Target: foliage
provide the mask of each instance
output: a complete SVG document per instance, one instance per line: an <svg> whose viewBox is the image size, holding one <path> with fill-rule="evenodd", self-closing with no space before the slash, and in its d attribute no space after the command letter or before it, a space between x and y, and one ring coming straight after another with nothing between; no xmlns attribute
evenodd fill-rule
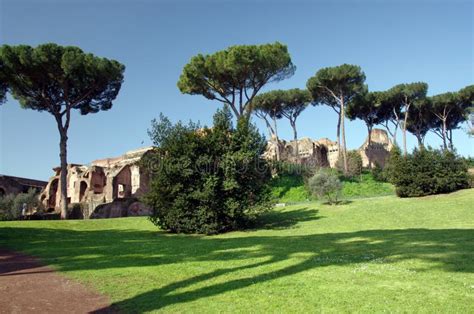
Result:
<svg viewBox="0 0 474 314"><path fill-rule="evenodd" d="M366 78L364 73L359 66L346 64L338 66L320 69L316 74L307 81L307 88L311 93L313 100L313 104L323 104L329 106L338 114L337 133L337 141L342 155L344 159L344 172L348 173L348 165L346 161L347 157L346 147L344 122L345 118L345 108L353 99L367 91L367 87L364 83Z"/></svg>
<svg viewBox="0 0 474 314"><path fill-rule="evenodd" d="M400 110L399 111L401 115L398 119L402 120L403 142L404 154L407 155L406 138L406 132L409 124L410 108L418 103L422 103L426 100L426 96L428 89L428 84L423 82L414 82L416 83L399 84L389 89L386 93L386 101L392 105L388 105L396 111ZM420 142L420 137L418 139Z"/></svg>
<svg viewBox="0 0 474 314"><path fill-rule="evenodd" d="M276 82L292 76L295 70L286 46L278 42L272 44L258 45L241 45L233 46L210 55L199 54L191 59L189 63L185 66L177 84L182 93L202 95L208 99L220 101L231 108L237 118L245 113L249 113L249 105L263 86L270 82Z"/></svg>
<svg viewBox="0 0 474 314"><path fill-rule="evenodd" d="M8 85L8 90L23 108L47 112L54 116L60 136L61 194L61 218L67 218L67 142L72 110L77 110L83 115L110 109L121 87L125 67L117 61L97 57L89 53L84 53L79 47L65 46L49 43L34 48L26 45L11 46L7 45L0 46L0 62L2 66L2 74L0 80Z"/></svg>
<svg viewBox="0 0 474 314"><path fill-rule="evenodd" d="M347 152L347 160L348 168L346 174L345 172L345 176L349 177L353 177L358 176L361 174L362 170L362 158L360 154L357 150L351 150ZM336 167L339 171L344 172L344 165L342 156L339 156L339 157L336 163Z"/></svg>
<svg viewBox="0 0 474 314"><path fill-rule="evenodd" d="M47 111L56 116L63 114L65 109L77 109L82 114L95 113L101 110L106 110L112 108L112 102L119 92L123 79L124 66L116 61L97 57L89 53L84 53L79 47L61 46L51 43L47 43L34 48L26 45L11 46L5 45L0 48L0 59L4 65L3 72L13 97L19 101L22 107L42 111Z"/></svg>
<svg viewBox="0 0 474 314"><path fill-rule="evenodd" d="M341 196L342 184L337 175L325 169L320 169L315 175L308 180L308 186L310 191L320 199L326 199L329 204L336 204Z"/></svg>
<svg viewBox="0 0 474 314"><path fill-rule="evenodd" d="M432 106L431 101L427 98L419 100L413 102L408 111L408 117L406 121L406 127L407 131L413 134L417 138L418 142L419 148L422 148L424 144L424 139L428 131L432 129L434 124L435 118L432 112Z"/></svg>
<svg viewBox="0 0 474 314"><path fill-rule="evenodd" d="M391 153L389 161L389 176L390 180L396 187L396 192L399 197L413 197L452 192L461 189L468 187L468 177L467 166L463 159L459 157L454 153L449 151L441 151L428 148L419 150L415 149L413 153L406 156L402 157L398 149L394 149Z"/></svg>
<svg viewBox="0 0 474 314"><path fill-rule="evenodd" d="M270 193L268 183L270 177L269 168L261 156L266 146L265 140L247 118L239 119L236 129L232 125L232 117L230 111L226 105L223 110L219 110L214 117L214 124L212 128L200 128L198 124L190 123L184 126L180 121L173 126L167 118L161 116L159 121L153 121L150 135L157 148L154 153L148 156L145 165L153 171L150 190L144 201L154 209L150 221L164 229L179 233L198 233L213 234L242 228L248 225L258 214L269 208Z"/></svg>
<svg viewBox="0 0 474 314"><path fill-rule="evenodd" d="M3 63L1 59L0 60L0 105L2 105L6 100L6 95L8 90L8 86L4 73L5 72Z"/></svg>
<svg viewBox="0 0 474 314"><path fill-rule="evenodd" d="M384 120L385 116L383 111L387 109L383 105L384 100L385 96L384 92L368 92L366 93L358 94L352 101L348 103L346 111L346 115L349 119L353 120L358 119L364 121L369 131L370 136L370 131L374 125L379 124Z"/></svg>
<svg viewBox="0 0 474 314"><path fill-rule="evenodd" d="M339 110L341 105L341 99L346 105L355 97L366 90L364 84L366 76L359 66L346 64L340 65L341 66L323 68L307 81L307 88L311 93L313 98L314 104L323 104L331 107L336 110Z"/></svg>
<svg viewBox="0 0 474 314"><path fill-rule="evenodd" d="M40 205L40 203L37 197L37 192L33 189L29 189L27 193L21 193L16 195L10 194L4 196L0 196L0 220L16 220L20 218L22 213L23 204L26 204L28 210L34 209Z"/></svg>
<svg viewBox="0 0 474 314"><path fill-rule="evenodd" d="M376 162L375 165L372 167L371 172L372 176L375 181L384 182L388 182L387 171L379 165Z"/></svg>

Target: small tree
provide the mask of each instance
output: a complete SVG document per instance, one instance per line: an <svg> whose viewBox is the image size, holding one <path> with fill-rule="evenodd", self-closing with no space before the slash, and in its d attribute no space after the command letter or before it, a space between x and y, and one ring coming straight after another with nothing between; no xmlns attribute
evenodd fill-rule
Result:
<svg viewBox="0 0 474 314"><path fill-rule="evenodd" d="M282 104L280 100L281 96L281 91L273 91L258 95L253 99L250 108L253 113L259 118L263 119L265 122L268 130L270 134L270 138L274 141L276 152L277 161L281 160L280 159L279 139L278 135L277 120L278 119L282 118ZM270 122L269 119L273 120L273 126Z"/></svg>
<svg viewBox="0 0 474 314"><path fill-rule="evenodd" d="M387 96L389 97L389 101L393 103L392 108L400 107L403 120L402 128L403 134L403 145L405 157L407 155L406 134L408 123L410 108L416 101L425 100L428 88L428 84L421 82L405 84L400 84L393 87L387 91Z"/></svg>
<svg viewBox="0 0 474 314"><path fill-rule="evenodd" d="M198 94L212 100L217 100L229 106L237 118L241 117L244 113L250 115L249 106L253 99L266 83L280 81L293 75L295 70L286 46L278 42L273 44L257 45L243 45L233 46L210 55L199 54L191 59L189 63L185 66L177 84L182 93L191 94Z"/></svg>
<svg viewBox="0 0 474 314"><path fill-rule="evenodd" d="M292 89L288 90L275 90L256 96L253 102L252 108L258 117L264 118L264 114L267 114L273 118L274 122L274 129L276 132L276 118L286 117L289 121L293 131L293 136L295 143L295 156L297 159L299 155L298 148L296 121L299 116L311 101L311 96L308 91L299 89Z"/></svg>
<svg viewBox="0 0 474 314"><path fill-rule="evenodd" d="M302 89L291 89L283 92L283 103L282 107L281 114L288 119L292 128L293 132L293 138L295 142L295 156L298 161L299 159L299 155L298 138L296 125L296 121L299 116L310 103L312 99L310 93L306 90L300 90Z"/></svg>
<svg viewBox="0 0 474 314"><path fill-rule="evenodd" d="M50 43L38 46L34 48L25 45L15 46L4 45L0 50L0 59L3 64L3 75L13 97L18 100L22 108L48 112L54 117L60 136L60 156L61 172L60 176L61 206L61 216L64 220L67 215L67 142L72 110L78 110L83 115L110 109L121 87L125 67L117 61L97 57L91 54L86 54L79 48L69 46L65 47Z"/></svg>
<svg viewBox="0 0 474 314"><path fill-rule="evenodd" d="M308 186L311 192L315 195L320 199L326 199L329 204L337 204L342 191L342 184L337 175L334 173L325 169L320 169L315 175L308 180Z"/></svg>
<svg viewBox="0 0 474 314"><path fill-rule="evenodd" d="M408 115L409 118L406 121L406 129L411 133L417 138L419 148L422 149L424 148L424 140L426 135L433 127L435 122L435 118L432 112L431 100L427 99L423 99L417 101L412 104L409 110Z"/></svg>
<svg viewBox="0 0 474 314"><path fill-rule="evenodd" d="M359 66L344 64L339 66L324 68L318 71L315 76L311 77L307 82L307 87L312 95L314 104L323 104L329 106L338 114L337 133L339 151L342 155L344 160L344 170L346 173L348 168L347 163L345 133L344 121L346 106L356 96L366 91L366 87L364 84L366 76Z"/></svg>
<svg viewBox="0 0 474 314"><path fill-rule="evenodd" d="M474 94L473 90L474 86L463 89L457 93L452 93L450 92L433 96L431 99L432 103L432 113L434 118L432 131L442 139L443 143L443 149L448 150L448 143L452 150L452 129L458 128L459 124L465 121L467 116L469 115L469 108L471 104L469 93L469 89L471 89L470 93Z"/></svg>
<svg viewBox="0 0 474 314"><path fill-rule="evenodd" d="M380 118L380 122L385 128L392 138L392 142L397 145L397 133L400 126L401 119L402 115L402 108L401 103L392 99L388 91L383 92L379 92L378 97L377 97L381 107L379 111Z"/></svg>
<svg viewBox="0 0 474 314"><path fill-rule="evenodd" d="M383 112L385 109L383 105L384 96L384 92L370 92L368 93L362 94L357 97L355 97L353 101L348 104L346 114L347 117L352 120L356 119L360 119L364 121L366 125L368 133L368 147L370 147L372 142L371 139L373 126L382 122L386 117L385 113ZM369 153L369 168L373 167L372 166L371 156Z"/></svg>

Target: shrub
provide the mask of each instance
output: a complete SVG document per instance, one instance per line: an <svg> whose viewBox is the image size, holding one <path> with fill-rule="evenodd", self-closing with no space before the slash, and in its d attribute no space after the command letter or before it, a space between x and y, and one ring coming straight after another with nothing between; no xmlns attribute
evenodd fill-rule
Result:
<svg viewBox="0 0 474 314"><path fill-rule="evenodd" d="M388 182L387 171L381 167L381 166L376 163L374 163L374 166L370 169L373 179L379 182Z"/></svg>
<svg viewBox="0 0 474 314"><path fill-rule="evenodd" d="M203 128L191 122L187 126L179 122L174 125L161 114L159 122L155 120L149 133L157 148L142 161L151 172L151 184L149 193L144 197L145 203L154 209L150 220L162 228L173 232L213 234L245 227L260 213L270 208L270 190L268 184L271 177L269 168L261 156L266 146L265 140L247 118L239 119L236 129L232 124L232 118L230 110L226 107L215 114L213 128Z"/></svg>
<svg viewBox="0 0 474 314"><path fill-rule="evenodd" d="M406 156L402 157L399 149L394 149L389 158L389 179L396 187L396 192L399 197L414 197L451 192L468 187L469 181L466 162L454 153L449 151L436 150L429 148L419 150L415 149L413 153Z"/></svg>
<svg viewBox="0 0 474 314"><path fill-rule="evenodd" d="M10 194L0 197L0 220L15 220L20 218L23 208L23 204L26 204L28 211L39 206L39 202L37 198L37 193L34 189L30 189L27 193L21 193L16 195Z"/></svg>
<svg viewBox="0 0 474 314"><path fill-rule="evenodd" d="M334 172L328 171L324 169L320 169L315 175L308 180L308 186L311 192L315 195L320 199L327 199L328 203L333 204L337 203L342 191L342 184L338 177Z"/></svg>
<svg viewBox="0 0 474 314"><path fill-rule="evenodd" d="M345 172L345 176L352 177L358 176L361 174L362 168L362 159L360 153L356 150L349 150L351 151L347 151L347 156L348 170L346 174ZM343 157L341 153L336 163L336 167L339 171L343 172L344 170L344 166Z"/></svg>

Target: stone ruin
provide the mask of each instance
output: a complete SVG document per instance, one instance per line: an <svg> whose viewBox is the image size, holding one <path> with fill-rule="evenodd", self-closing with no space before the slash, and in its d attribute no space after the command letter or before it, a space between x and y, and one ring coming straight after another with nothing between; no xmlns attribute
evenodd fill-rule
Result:
<svg viewBox="0 0 474 314"><path fill-rule="evenodd" d="M147 147L141 149L130 151L119 157L96 160L89 165L69 164L67 179L67 200L69 208L78 203L82 212L80 218L103 218L116 217L149 215L150 211L146 206L138 201L138 198L148 191L149 178L145 171L141 168L138 162L153 147ZM42 204L49 212L60 212L60 167L56 167L54 176L50 178L48 183L39 196Z"/></svg>
<svg viewBox="0 0 474 314"><path fill-rule="evenodd" d="M47 182L39 180L3 175L0 174L0 197L11 194L16 195L22 193L27 193L31 189L36 190L34 191L40 192L47 184Z"/></svg>
<svg viewBox="0 0 474 314"><path fill-rule="evenodd" d="M88 165L68 164L67 189L67 201L69 207L80 206L82 216L77 218L105 218L149 215L151 210L137 199L148 191L150 180L149 175L140 167L139 162L142 157L153 148L147 147L141 149L130 151L119 157L96 160ZM315 141L308 138L298 140L299 159L295 157L295 141L280 141L278 147L280 151L280 160L290 162L299 162L309 166L334 168L338 159L339 152L337 143L325 138ZM368 166L370 156L373 163L383 167L392 145L386 131L375 128L372 132L372 144L368 146L368 138L358 150L361 155L364 167ZM60 212L60 167L54 168L55 174L49 181L39 196L42 204L49 212ZM274 141L270 141L264 154L264 158L271 160L276 160L276 146Z"/></svg>
<svg viewBox="0 0 474 314"><path fill-rule="evenodd" d="M335 168L338 159L339 151L337 143L325 138L320 139L315 141L309 138L303 138L298 141L298 159L295 154L296 150L296 145L295 141L288 141L280 140L278 147L280 154L280 160L292 163L299 162L306 165L318 167L326 167ZM368 137L358 150L362 158L363 167L369 167L369 157L371 158L372 163L384 168L386 160L393 145L386 131L381 129L373 129L371 133L371 146L368 145ZM264 157L268 160L277 160L277 146L275 141L269 141Z"/></svg>

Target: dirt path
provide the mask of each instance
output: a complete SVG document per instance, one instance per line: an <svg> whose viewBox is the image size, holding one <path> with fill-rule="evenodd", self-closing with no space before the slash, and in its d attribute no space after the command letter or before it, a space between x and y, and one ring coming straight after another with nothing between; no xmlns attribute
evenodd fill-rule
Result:
<svg viewBox="0 0 474 314"><path fill-rule="evenodd" d="M112 313L111 310L99 310L101 309L108 309L110 304L108 298L90 291L84 286L60 275L49 267L41 265L37 259L32 257L0 248L0 313L86 313L98 310L103 313Z"/></svg>

